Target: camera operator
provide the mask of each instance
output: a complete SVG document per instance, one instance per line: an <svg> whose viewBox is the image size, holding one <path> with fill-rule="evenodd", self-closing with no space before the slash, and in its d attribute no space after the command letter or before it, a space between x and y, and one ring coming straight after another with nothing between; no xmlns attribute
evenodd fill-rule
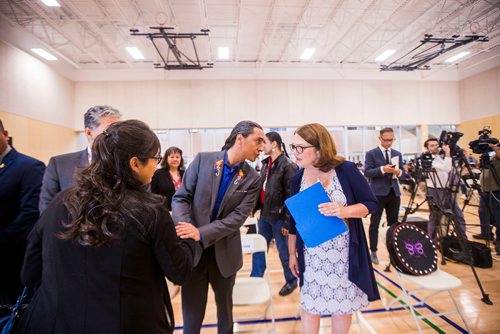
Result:
<svg viewBox="0 0 500 334"><path fill-rule="evenodd" d="M452 160L450 152L450 146L445 144L442 145L442 150L444 153L444 158L440 154L440 148L438 139L434 138L430 138L425 141L424 145L428 152L432 154L433 158L432 163L432 168L436 171L436 176L433 180L432 176L426 180L427 190L427 195L432 198L434 203L438 205L442 205L444 209L448 209L451 210L458 224L456 227L457 236L467 240L465 232L465 221L463 213L460 209L453 193L451 193L448 189L450 178L450 173L452 170ZM439 211L436 211L430 204L429 211L430 209L428 232L434 238L435 226L439 223L441 216Z"/></svg>
<svg viewBox="0 0 500 334"><path fill-rule="evenodd" d="M481 231L481 235L475 235L472 237L479 239L486 239L492 237L492 225L496 226L496 241L495 250L498 255L500 255L500 233L499 229L500 221L500 186L495 178L494 172L498 178L500 175L500 146L493 144L488 144L489 147L494 154L490 161L489 168L484 168L480 179L480 183L482 191L480 199L479 212Z"/></svg>

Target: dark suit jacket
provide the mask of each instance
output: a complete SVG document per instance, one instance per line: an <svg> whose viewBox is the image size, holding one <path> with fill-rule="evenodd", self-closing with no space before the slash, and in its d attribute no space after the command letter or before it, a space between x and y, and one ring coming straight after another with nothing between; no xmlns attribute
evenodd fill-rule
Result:
<svg viewBox="0 0 500 334"><path fill-rule="evenodd" d="M241 170L244 176L237 182L237 174L233 179L224 196L215 220L211 222L210 217L216 201L222 176L222 171L217 176L215 170L216 162L224 159L224 151L219 152L199 153L185 172L182 185L174 195L172 202L172 211L174 222L184 221L190 223L199 228L202 238L202 242L205 249L213 245L215 246L215 255L218 268L222 276L226 278L235 274L242 267L242 255L240 233L239 229L252 211L259 189L259 174L251 167L247 163L243 163Z"/></svg>
<svg viewBox="0 0 500 334"><path fill-rule="evenodd" d="M39 216L38 203L43 174L46 166L40 161L20 153L13 148L5 157L0 165L0 263L1 267L0 282L0 298L10 295L11 302L14 302L21 289L20 274L25 247L26 238ZM8 301L4 300L0 304Z"/></svg>
<svg viewBox="0 0 500 334"><path fill-rule="evenodd" d="M168 209L170 211L172 210L171 203L173 196L175 192L175 188L169 172L169 167L167 167L156 170L152 178L151 185L151 192L165 196ZM183 177L184 171L181 170L180 173L181 178Z"/></svg>
<svg viewBox="0 0 500 334"><path fill-rule="evenodd" d="M76 172L88 166L88 151L86 147L84 150L52 157L49 161L47 168L43 177L43 181L39 205L40 212L43 212L55 196L58 193L73 186Z"/></svg>
<svg viewBox="0 0 500 334"><path fill-rule="evenodd" d="M166 311L172 309L164 275L177 284L181 284L191 275L196 247L202 248L193 241L178 239L170 216L164 207L144 213L139 222L126 217L126 229L123 237L100 247L83 246L72 240L60 240L55 235L64 230L62 223L71 220L62 199L66 191L56 196L42 215L30 235L21 277L25 284L32 287L39 287L38 291L21 321L19 333L170 333L173 328L173 314Z"/></svg>
<svg viewBox="0 0 500 334"><path fill-rule="evenodd" d="M365 175L369 180L371 188L376 196L385 196L389 195L392 186L396 196L401 196L397 177L394 179L392 174L384 173L383 174L380 167L386 165L385 155L382 152L379 147L371 150L366 153L365 162ZM403 171L403 161L401 153L391 148L391 158L398 156L399 158L399 169Z"/></svg>
<svg viewBox="0 0 500 334"><path fill-rule="evenodd" d="M377 287L362 221L360 218L348 218L350 235L349 246L349 266L348 277L350 281L354 283L363 291L368 295L368 300L373 301L381 298ZM377 201L370 188L366 180L356 167L354 163L346 161L335 169L348 205L360 203L366 206L371 214L377 209ZM295 222L292 216L290 220L290 228L289 233L297 236L297 240L296 247L298 255L298 260L300 276L300 285L303 285L303 274L305 270L305 263L303 250L304 244L301 238L297 233ZM291 191L293 196L299 192L304 169L300 169L292 178L291 183Z"/></svg>

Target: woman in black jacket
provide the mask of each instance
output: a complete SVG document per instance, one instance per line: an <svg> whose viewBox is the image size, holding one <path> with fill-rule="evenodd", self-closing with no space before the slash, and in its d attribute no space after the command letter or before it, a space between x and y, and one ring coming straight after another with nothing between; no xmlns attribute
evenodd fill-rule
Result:
<svg viewBox="0 0 500 334"><path fill-rule="evenodd" d="M289 158L285 146L279 133L273 131L266 134L264 148L264 153L269 157L264 159L261 171L261 191L257 203L256 210L261 209L260 216L258 223L258 233L265 237L268 245L274 237L284 272L285 283L279 292L280 296L285 296L291 293L297 286L297 280L290 271L289 264L289 257L287 239L286 235L287 231L287 220L284 200L290 196L290 180L297 170L297 166ZM253 257L253 265L251 276L258 277L262 277L266 268L264 254L262 253L255 253Z"/></svg>
<svg viewBox="0 0 500 334"><path fill-rule="evenodd" d="M171 200L176 191L181 185L184 172L184 161L182 156L183 154L182 150L178 147L172 146L167 149L163 157L161 164L161 168L154 173L151 183L151 190L152 192L166 197L167 207L170 212L171 210Z"/></svg>
<svg viewBox="0 0 500 334"><path fill-rule="evenodd" d="M94 140L92 151L92 164L78 175L76 186L60 193L44 212L29 236L22 274L23 283L38 290L17 328L17 333L171 333L175 327L165 276L179 285L191 275L195 256L201 255L201 247L192 240L181 240L177 238L173 222L164 204L164 198L146 191L146 185L150 182L159 160L160 144L155 134L141 121L129 120L113 124Z"/></svg>

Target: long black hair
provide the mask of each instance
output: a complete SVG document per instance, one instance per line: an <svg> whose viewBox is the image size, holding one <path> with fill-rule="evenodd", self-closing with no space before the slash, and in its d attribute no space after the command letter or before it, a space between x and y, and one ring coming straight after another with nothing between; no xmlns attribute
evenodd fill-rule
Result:
<svg viewBox="0 0 500 334"><path fill-rule="evenodd" d="M226 140L224 146L220 149L223 151L228 149L232 147L235 143L238 134L240 134L245 138L247 137L254 132L254 128L258 128L262 130L262 127L258 124L252 121L246 120L242 121L241 121L235 125L230 134Z"/></svg>
<svg viewBox="0 0 500 334"><path fill-rule="evenodd" d="M282 152L289 158L289 156L287 152L286 147L282 140L282 138L278 132L272 131L267 133L266 132L266 137L272 142L277 142Z"/></svg>
<svg viewBox="0 0 500 334"><path fill-rule="evenodd" d="M163 202L161 197L148 192L144 186L136 177L130 166L130 159L135 156L143 163L147 163L149 159L158 155L160 151L160 143L156 136L145 123L137 120L128 120L113 124L94 140L92 148L92 163L77 176L76 187L66 193L63 202L70 213L70 221L63 223L67 230L58 234L60 239L72 239L85 246L99 246L115 239L119 239L125 229L127 222L136 221L143 227L142 222L154 218ZM143 218L149 215L149 219Z"/></svg>

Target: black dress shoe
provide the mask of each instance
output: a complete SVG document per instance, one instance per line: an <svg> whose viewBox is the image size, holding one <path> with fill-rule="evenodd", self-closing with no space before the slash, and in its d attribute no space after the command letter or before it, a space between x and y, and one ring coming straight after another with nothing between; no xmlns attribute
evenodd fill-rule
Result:
<svg viewBox="0 0 500 334"><path fill-rule="evenodd" d="M292 283L287 283L280 289L279 294L281 296L286 296L290 294L296 289L298 285L297 280L296 280Z"/></svg>
<svg viewBox="0 0 500 334"><path fill-rule="evenodd" d="M493 241L494 240L493 236L488 236L490 237L480 234L476 234L472 236L474 239L487 240Z"/></svg>

